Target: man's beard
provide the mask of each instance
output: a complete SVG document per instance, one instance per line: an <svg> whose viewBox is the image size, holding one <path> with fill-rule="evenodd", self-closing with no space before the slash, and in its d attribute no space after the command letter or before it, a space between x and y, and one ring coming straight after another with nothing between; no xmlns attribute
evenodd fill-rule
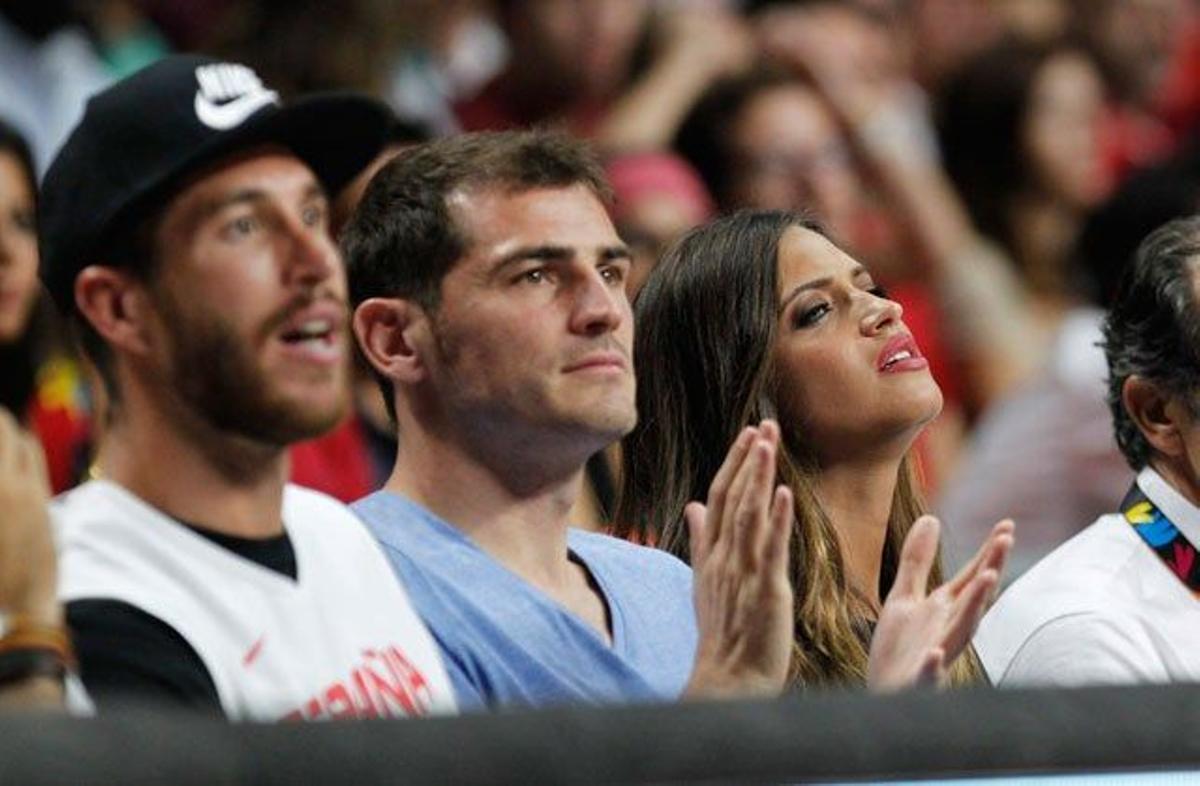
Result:
<svg viewBox="0 0 1200 786"><path fill-rule="evenodd" d="M272 445L284 446L320 435L330 430L342 418L348 402L348 391L343 391L335 406L321 408L306 406L279 395L272 395L269 377L255 363L251 345L219 320L211 317L188 325L178 319L168 320L168 336L172 346L172 363L169 382L179 397L213 429ZM178 316L180 309L172 309Z"/></svg>

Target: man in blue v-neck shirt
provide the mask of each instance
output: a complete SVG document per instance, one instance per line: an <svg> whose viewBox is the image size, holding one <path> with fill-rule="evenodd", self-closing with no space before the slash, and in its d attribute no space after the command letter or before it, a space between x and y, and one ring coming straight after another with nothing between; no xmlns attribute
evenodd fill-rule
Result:
<svg viewBox="0 0 1200 786"><path fill-rule="evenodd" d="M395 469L384 489L354 506L379 538L442 649L462 706L673 699L688 689L699 694L771 692L782 684L790 646L791 596L784 573L744 582L744 600L757 591L755 608L743 612L744 656L730 658L730 637L700 647L690 568L657 550L569 528L567 517L579 491L586 459L625 434L635 422L635 392L630 353L633 320L623 286L631 258L605 213L606 183L589 151L566 137L550 134L489 134L439 141L401 157L373 180L343 238L353 282L355 335L385 386L402 437Z"/></svg>
<svg viewBox="0 0 1200 786"><path fill-rule="evenodd" d="M630 431L637 419L631 358L632 315L624 284L632 260L606 214L608 187L591 152L567 136L540 131L464 135L423 145L397 158L377 174L342 237L355 309L353 329L397 422L400 450L385 488L354 506L379 539L442 650L461 707L776 694L785 684L793 641L793 598L786 571L792 509L791 492L773 483L778 426L768 420L741 433L713 483L706 506L691 507L692 568L659 551L569 528L568 515L580 491L586 460ZM928 675L941 656L946 631L902 610L880 625L896 636L871 665L876 687L897 686ZM926 584L911 568L914 587Z"/></svg>

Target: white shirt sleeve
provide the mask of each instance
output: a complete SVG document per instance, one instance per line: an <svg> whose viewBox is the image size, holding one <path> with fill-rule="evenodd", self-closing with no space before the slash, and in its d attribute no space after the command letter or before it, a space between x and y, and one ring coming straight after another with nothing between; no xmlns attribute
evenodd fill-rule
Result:
<svg viewBox="0 0 1200 786"><path fill-rule="evenodd" d="M1128 684L1169 681L1169 675L1165 665L1144 628L1136 619L1127 615L1096 612L1081 612L1053 619L1037 629L1020 648L996 683L1004 687L1073 687L1102 684Z"/></svg>

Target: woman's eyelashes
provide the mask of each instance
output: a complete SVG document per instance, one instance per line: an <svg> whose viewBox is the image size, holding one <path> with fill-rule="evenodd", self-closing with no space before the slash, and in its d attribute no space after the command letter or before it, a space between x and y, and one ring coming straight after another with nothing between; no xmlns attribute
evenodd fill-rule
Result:
<svg viewBox="0 0 1200 786"><path fill-rule="evenodd" d="M832 310L832 304L824 300L797 306L793 313L793 325L798 328L808 327L816 324L828 313Z"/></svg>
<svg viewBox="0 0 1200 786"><path fill-rule="evenodd" d="M823 298L802 304L798 304L794 310L792 322L795 328L806 328L817 324L833 311L834 306L832 300ZM862 290L880 299L889 299L887 292L882 286L872 284Z"/></svg>

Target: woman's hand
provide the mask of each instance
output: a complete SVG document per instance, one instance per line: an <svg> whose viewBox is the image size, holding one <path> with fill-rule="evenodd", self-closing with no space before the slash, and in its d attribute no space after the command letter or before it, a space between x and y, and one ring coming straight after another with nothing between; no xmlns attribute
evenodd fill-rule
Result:
<svg viewBox="0 0 1200 786"><path fill-rule="evenodd" d="M892 691L916 685L939 685L944 682L950 665L967 647L998 586L1000 575L1012 546L1014 525L1009 519L999 522L971 561L953 579L927 593L929 574L937 555L940 523L933 516L923 516L916 522L905 540L895 581L881 612L872 642L868 667L868 688L879 691Z"/></svg>
<svg viewBox="0 0 1200 786"><path fill-rule="evenodd" d="M685 696L720 697L778 694L785 685L792 644L794 596L787 574L789 541L794 512L791 490L774 487L779 430L774 421L764 421L758 428L746 428L732 446L711 485L706 505L693 501L684 512L689 526L695 586L695 603L699 640L696 662Z"/></svg>

